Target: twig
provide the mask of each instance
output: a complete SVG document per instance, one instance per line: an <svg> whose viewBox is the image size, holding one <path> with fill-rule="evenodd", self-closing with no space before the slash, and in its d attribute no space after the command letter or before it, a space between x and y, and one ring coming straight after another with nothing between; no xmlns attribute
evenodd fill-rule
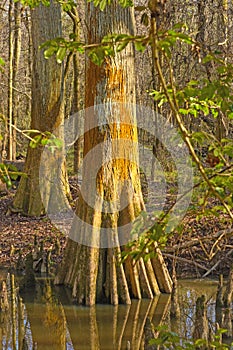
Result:
<svg viewBox="0 0 233 350"><path fill-rule="evenodd" d="M196 164L201 175L205 182L208 186L210 190L214 195L221 203L224 207L229 216L233 219L233 214L231 211L231 209L218 192L214 186L209 179L204 167L201 162L199 158L196 154L191 142L190 134L183 122L182 118L179 112L178 104L176 96L171 97L170 93L169 93L165 78L159 61L159 58L157 30L155 19L153 17L153 21L151 25L152 41L152 49L154 52L154 59L156 68L158 75L160 81L165 95L172 111L176 120L178 126L182 135L183 139L187 146L190 154L193 160ZM170 79L173 83L173 75Z"/></svg>
<svg viewBox="0 0 233 350"><path fill-rule="evenodd" d="M190 241L186 242L185 242L182 244L177 244L172 247L165 248L165 252L170 253L174 253L178 250L188 248L197 245L201 242L202 242L206 241L210 239L214 239L218 238L218 243L219 241L219 237L223 238L225 236L230 236L233 232L233 228L229 229L223 230L221 230L212 235L209 235L205 237L199 238L195 238Z"/></svg>
<svg viewBox="0 0 233 350"><path fill-rule="evenodd" d="M212 271L216 269L218 265L222 262L222 260L229 256L229 255L233 253L233 250L230 250L230 251L219 260L218 260L216 264L211 267L202 277L203 278L207 277Z"/></svg>
<svg viewBox="0 0 233 350"><path fill-rule="evenodd" d="M200 264L196 262L195 261L180 257L176 256L176 258L177 260L185 262L191 264L195 265L197 267L201 268L203 270L208 271L208 268L207 267ZM172 254L164 253L163 251L163 256L166 257L174 259L174 256Z"/></svg>

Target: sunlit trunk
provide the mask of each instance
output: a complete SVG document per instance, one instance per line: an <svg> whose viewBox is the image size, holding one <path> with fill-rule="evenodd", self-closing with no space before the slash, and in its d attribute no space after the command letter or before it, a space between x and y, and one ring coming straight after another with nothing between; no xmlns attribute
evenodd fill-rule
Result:
<svg viewBox="0 0 233 350"><path fill-rule="evenodd" d="M135 104L135 87L134 54L133 46L129 44L126 49L112 57L106 57L102 66L97 66L87 59L86 76L86 110L84 130L84 160L81 193L62 265L55 282L71 286L73 296L79 304L93 305L97 302L105 302L113 304L123 303L129 304L132 298L151 298L160 292L153 267L149 261L146 265L141 258L136 264L129 257L124 265L119 263L119 258L125 243L130 240L130 233L133 222L144 208L144 204L140 184L140 175L138 163L138 140L135 109L130 107ZM89 36L89 43L99 43L105 35L115 33L124 33L134 35L134 20L132 8L122 9L115 1L102 12L91 4L87 4L86 20Z"/></svg>

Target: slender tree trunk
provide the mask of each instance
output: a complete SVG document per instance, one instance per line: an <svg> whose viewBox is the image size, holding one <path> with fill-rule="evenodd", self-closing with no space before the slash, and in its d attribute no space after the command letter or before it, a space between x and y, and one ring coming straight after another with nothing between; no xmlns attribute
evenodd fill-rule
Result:
<svg viewBox="0 0 233 350"><path fill-rule="evenodd" d="M17 88L18 86L17 80L17 76L19 64L21 49L21 6L20 2L16 2L15 4L14 2L14 25L15 23L14 30L14 47L13 68L13 75L12 77L13 81L12 86L13 84L13 88ZM12 97L13 101L12 120L13 127L12 132L12 160L16 160L17 145L16 134L16 130L13 126L17 126L17 121L19 105L19 97L15 90L13 89L13 94Z"/></svg>
<svg viewBox="0 0 233 350"><path fill-rule="evenodd" d="M224 60L226 64L229 56L229 52L230 48L229 45L231 45L229 41L229 28L228 9L229 5L227 0L218 0L217 3L218 12L217 23L217 33L218 49L220 48L224 55ZM216 138L220 141L224 138L228 136L229 128L229 119L226 113L220 112L216 122Z"/></svg>
<svg viewBox="0 0 233 350"><path fill-rule="evenodd" d="M32 110L31 129L43 132L47 131L52 132L62 124L64 116L63 109L63 66L57 63L55 57L45 60L43 52L39 47L45 41L61 36L61 10L59 5L51 1L50 7L46 7L41 5L32 10L31 14L32 22L33 59L32 80ZM48 205L57 196L54 192L63 193L64 187L62 181L58 181L56 190L49 185L49 181L45 181L43 188L43 203L40 191L39 175L42 156L43 148L40 144L37 148L28 147L25 166L24 170L28 177L22 177L13 203L13 210L18 211L22 211L29 215L34 215L38 216L44 213ZM52 169L57 172L58 179L62 179L62 160L58 161L55 153L48 162L54 162L54 167L47 163L44 170L45 174L44 177L51 175L46 173L46 168L48 173ZM66 202L65 195L60 200ZM54 198L50 197L55 194Z"/></svg>
<svg viewBox="0 0 233 350"><path fill-rule="evenodd" d="M73 56L73 96L71 112L72 115L76 113L81 110L81 100L80 77L80 56L77 51ZM80 167L81 157L81 152L82 140L83 139L79 138L75 141L74 146L74 157L73 164L74 172L77 173ZM73 8L69 14L73 22L73 32L75 35L76 41L80 41L80 23L79 16L77 8ZM81 116L79 116L77 122L77 128L81 128Z"/></svg>
<svg viewBox="0 0 233 350"><path fill-rule="evenodd" d="M14 3L11 0L9 3L8 15L9 29L9 65L8 88L8 124L7 128L8 132L8 154L7 158L10 160L16 160L16 129L13 127L17 125L18 103L18 93L16 92L17 84L17 75L18 71L21 48L21 6L20 2Z"/></svg>
<svg viewBox="0 0 233 350"><path fill-rule="evenodd" d="M124 265L120 264L119 259L123 246L130 238L132 223L144 208L144 204L140 184L140 173L138 163L137 128L134 109L130 108L127 103L135 104L134 50L130 44L126 49L112 57L106 57L103 66L97 66L88 59L86 70L86 107L93 107L86 110L85 120L83 180L75 218L72 227L68 240L65 254L61 268L54 283L63 283L72 287L72 295L79 304L92 305L98 302L107 302L113 304L123 303L129 304L132 298L152 298L158 291L158 284L151 263L145 264L141 258L136 264L129 257ZM105 11L101 12L91 4L87 5L86 21L88 26L89 36L89 43L99 43L104 35L114 33L126 33L134 35L134 18L131 8L123 9L114 1Z"/></svg>
<svg viewBox="0 0 233 350"><path fill-rule="evenodd" d="M9 52L8 57L9 63L8 84L8 127L7 125L8 131L8 154L7 158L10 160L14 159L13 158L13 126L12 128L13 122L13 70L14 48L14 43L13 45L14 35L12 22L13 14L13 0L9 0L8 16L9 32Z"/></svg>

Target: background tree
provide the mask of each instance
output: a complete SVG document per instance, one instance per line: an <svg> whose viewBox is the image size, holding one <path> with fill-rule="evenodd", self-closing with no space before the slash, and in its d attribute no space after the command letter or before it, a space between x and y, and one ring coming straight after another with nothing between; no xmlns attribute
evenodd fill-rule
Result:
<svg viewBox="0 0 233 350"><path fill-rule="evenodd" d="M9 24L9 57L8 55L9 63L9 69L8 90L8 111L7 109L8 115L8 157L11 161L13 158L13 79L14 71L13 67L14 53L14 31L12 23L13 13L13 1L11 0L9 2L8 18Z"/></svg>
<svg viewBox="0 0 233 350"><path fill-rule="evenodd" d="M29 129L29 127L31 75L30 74L30 48L29 33L30 19L28 20L28 11L22 7L20 2L10 4L9 0L5 0L0 8L1 16L1 55L6 64L0 72L1 77L0 88L1 92L0 117L0 127L2 131L3 141L0 148L1 158L6 159L13 159L20 154L24 154L26 147L26 143L21 133L16 133L15 127L22 129ZM21 40L21 34L24 38L23 43Z"/></svg>
<svg viewBox="0 0 233 350"><path fill-rule="evenodd" d="M16 160L16 133L17 117L19 105L18 101L19 97L17 91L18 86L17 77L18 72L21 49L21 6L20 2L14 3L10 0L9 5L8 15L9 21L9 69L8 92L8 154L7 158L10 160Z"/></svg>
<svg viewBox="0 0 233 350"><path fill-rule="evenodd" d="M46 203L50 202L52 193L51 188L43 188L44 198L44 203L42 203L39 180L40 162L43 150L41 142L42 138L46 136L46 131L51 133L63 122L64 114L63 85L63 65L58 64L55 57L48 60L45 59L43 50L40 50L40 45L47 40L62 36L61 15L61 9L59 5L51 1L49 8L41 5L32 10L31 14L32 22L33 65L32 74L32 108L31 129L36 131L30 135L33 139L30 146L36 145L39 147L28 147L24 171L28 175L21 178L19 186L13 202L13 210L18 211L22 211L30 215L40 215L45 212ZM63 185L61 180L58 184L63 194ZM45 133L42 137L38 132ZM62 173L61 167L57 171ZM57 135L58 137L63 135Z"/></svg>
<svg viewBox="0 0 233 350"><path fill-rule="evenodd" d="M73 82L72 86L73 90L73 95L71 108L70 112L71 116L81 110L83 106L84 92L84 86L83 81L85 80L84 71L82 64L84 64L84 60L78 52L73 53ZM79 12L76 7L73 7L71 11L67 12L72 20L73 26L73 32L75 36L76 41L81 41L81 22L79 13L81 8L83 4L80 3ZM83 145L82 139L78 138L74 144L74 148L73 153L74 151L73 167L74 173L77 173L80 167L81 163L81 153ZM81 114L79 119L78 117L77 124L78 122L77 128L82 128Z"/></svg>

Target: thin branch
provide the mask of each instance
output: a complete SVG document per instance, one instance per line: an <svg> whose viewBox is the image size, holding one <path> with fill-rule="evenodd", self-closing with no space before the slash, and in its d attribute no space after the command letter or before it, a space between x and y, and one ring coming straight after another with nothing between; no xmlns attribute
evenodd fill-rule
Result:
<svg viewBox="0 0 233 350"><path fill-rule="evenodd" d="M31 141L35 142L35 140L24 132L24 130L21 130L14 125L12 125L13 128L24 136Z"/></svg>
<svg viewBox="0 0 233 350"><path fill-rule="evenodd" d="M177 244L172 247L167 247L165 248L165 252L170 253L174 253L178 250L186 249L187 248L197 245L201 242L205 242L205 241L213 239L217 239L217 243L218 242L224 237L231 237L233 232L233 226L232 228L218 231L214 234L209 235L204 237L199 238L195 238L190 241L186 242L185 242L182 244Z"/></svg>
<svg viewBox="0 0 233 350"><path fill-rule="evenodd" d="M196 265L194 266L198 267L203 270L208 271L208 268L207 267L200 264L196 262L195 261L180 257L176 256L175 258L179 261L185 262L191 264ZM163 256L166 257L174 259L174 256L172 254L164 253L163 251Z"/></svg>
<svg viewBox="0 0 233 350"><path fill-rule="evenodd" d="M223 259L225 259L232 254L233 254L233 250L230 250L230 251L219 260L218 260L216 264L211 267L202 277L203 278L207 277L212 271L216 269L218 265L222 262Z"/></svg>
<svg viewBox="0 0 233 350"><path fill-rule="evenodd" d="M233 219L233 214L231 210L227 204L224 200L216 190L214 186L209 179L203 166L199 158L196 154L191 142L189 133L184 124L182 120L181 116L177 107L178 105L176 98L176 96L174 102L169 93L165 79L162 70L159 60L158 45L157 31L156 22L154 17L152 17L151 22L152 44L152 49L154 52L155 64L158 74L163 90L171 109L174 114L177 123L183 137L184 142L185 142L192 157L198 168L201 175L211 191L215 196L219 200L226 210L229 216Z"/></svg>

